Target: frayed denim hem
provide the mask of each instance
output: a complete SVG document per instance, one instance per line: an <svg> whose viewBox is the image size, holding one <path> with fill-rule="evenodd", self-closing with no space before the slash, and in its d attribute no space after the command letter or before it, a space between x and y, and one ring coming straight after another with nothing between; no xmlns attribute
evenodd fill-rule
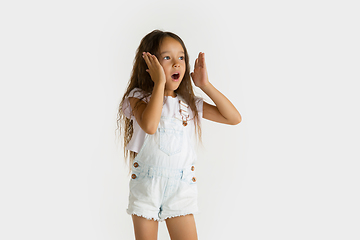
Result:
<svg viewBox="0 0 360 240"><path fill-rule="evenodd" d="M189 212L178 214L171 215L167 216L160 220L160 221L164 221L164 220L177 217L184 216L192 214L196 214L199 212L197 211L189 211Z"/></svg>
<svg viewBox="0 0 360 240"><path fill-rule="evenodd" d="M134 209L130 210L128 209L126 210L129 215L135 215L141 217L142 217L149 220L160 221L160 218L158 217L158 213L150 214L147 210L146 212L136 209ZM149 217L151 216L155 216L153 215L157 215L157 217Z"/></svg>
<svg viewBox="0 0 360 240"><path fill-rule="evenodd" d="M192 214L196 214L200 211L190 211L182 213L168 215L163 218L155 217L149 217L149 215L143 213L139 213L142 211L139 211L139 212L135 210L131 211L127 210L127 213L130 215L135 215L139 217L142 217L146 219L155 221L162 222L166 220L167 219L183 216L184 216Z"/></svg>

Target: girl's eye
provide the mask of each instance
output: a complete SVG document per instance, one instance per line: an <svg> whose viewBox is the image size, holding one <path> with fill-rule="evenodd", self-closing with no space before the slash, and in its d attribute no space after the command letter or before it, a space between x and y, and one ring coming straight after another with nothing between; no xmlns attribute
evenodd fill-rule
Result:
<svg viewBox="0 0 360 240"><path fill-rule="evenodd" d="M163 58L166 60L169 60L170 58L171 57L167 56Z"/></svg>
<svg viewBox="0 0 360 240"><path fill-rule="evenodd" d="M182 56L178 58L181 60L184 60L184 56Z"/></svg>

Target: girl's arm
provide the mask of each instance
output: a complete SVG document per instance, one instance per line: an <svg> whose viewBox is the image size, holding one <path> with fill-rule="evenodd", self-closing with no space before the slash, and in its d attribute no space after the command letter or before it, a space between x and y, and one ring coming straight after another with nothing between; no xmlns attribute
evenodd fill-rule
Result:
<svg viewBox="0 0 360 240"><path fill-rule="evenodd" d="M149 68L147 71L150 74L151 78L154 82L154 86L152 94L150 99L147 104L139 99L131 97L129 99L130 104L137 122L142 129L148 134L154 134L156 131L161 117L164 95L164 91L166 80L164 71L162 67L155 56L148 53L143 53L143 56Z"/></svg>
<svg viewBox="0 0 360 240"><path fill-rule="evenodd" d="M200 52L198 57L195 62L194 72L191 75L195 85L201 89L212 99L216 106L204 102L203 107L203 118L213 121L226 124L235 125L241 122L241 115L230 101L219 91L209 82L205 62L205 58L204 53Z"/></svg>

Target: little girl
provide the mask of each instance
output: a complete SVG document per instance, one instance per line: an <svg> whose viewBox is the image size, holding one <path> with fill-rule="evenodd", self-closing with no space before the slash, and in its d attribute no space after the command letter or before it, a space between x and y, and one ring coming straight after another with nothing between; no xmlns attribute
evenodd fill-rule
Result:
<svg viewBox="0 0 360 240"><path fill-rule="evenodd" d="M118 126L122 125L121 129L124 134L124 142L125 160L130 154L131 173L129 203L127 211L132 216L136 240L148 239L157 239L158 221L165 220L171 239L184 239L188 240L197 239L197 233L193 214L198 211L197 202L197 188L195 172L196 153L194 147L196 143L196 135L201 138L200 124L202 118L221 123L235 125L241 122L241 116L232 103L209 82L205 62L205 54L200 52L195 62L194 71L190 74L189 56L182 40L173 33L154 30L143 38L137 51L130 81L119 107ZM209 104L194 95L191 78L195 85L211 98L216 105Z"/></svg>

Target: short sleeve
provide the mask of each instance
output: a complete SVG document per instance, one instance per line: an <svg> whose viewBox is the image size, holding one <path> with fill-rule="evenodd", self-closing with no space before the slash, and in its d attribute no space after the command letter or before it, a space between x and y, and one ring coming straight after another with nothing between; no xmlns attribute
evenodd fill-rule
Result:
<svg viewBox="0 0 360 240"><path fill-rule="evenodd" d="M145 95L144 91L138 88L133 88L135 89L131 90L127 97L124 99L123 108L123 110L122 108L124 114L128 119L132 119L134 120L135 118L132 113L131 104L130 106L129 98L132 97L140 99L144 97ZM150 97L150 96L143 99L141 99L145 102L148 102Z"/></svg>

